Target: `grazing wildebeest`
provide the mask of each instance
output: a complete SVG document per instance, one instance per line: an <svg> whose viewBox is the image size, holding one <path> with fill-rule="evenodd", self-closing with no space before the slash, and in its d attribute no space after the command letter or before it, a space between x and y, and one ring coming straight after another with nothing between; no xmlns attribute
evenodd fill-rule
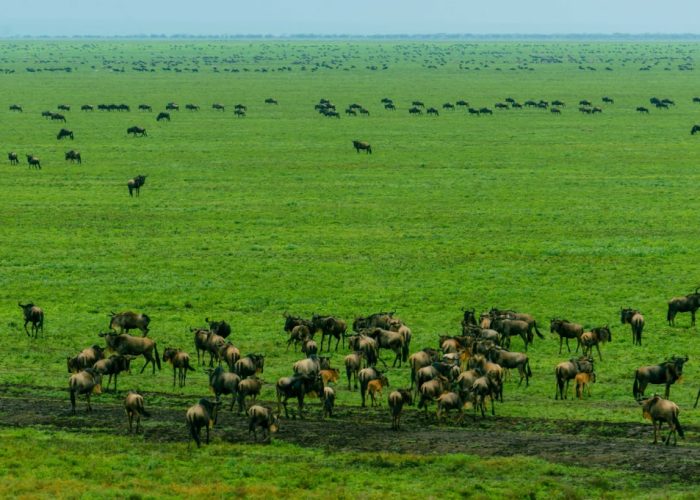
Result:
<svg viewBox="0 0 700 500"><path fill-rule="evenodd" d="M173 387L176 386L176 377L180 387L184 387L186 382L187 370L194 371L196 370L189 364L189 355L185 352L179 349L169 348L165 348L163 355L163 362L170 362L173 368Z"/></svg>
<svg viewBox="0 0 700 500"><path fill-rule="evenodd" d="M117 313L111 312L109 316L110 317L109 328L115 331L119 328L119 333L129 333L130 330L137 329L141 330L143 336L147 335L149 331L150 318L146 314L140 313L135 313L131 311Z"/></svg>
<svg viewBox="0 0 700 500"><path fill-rule="evenodd" d="M413 102L412 100L412 106L421 107L425 107L424 103L421 101L414 100Z"/></svg>
<svg viewBox="0 0 700 500"><path fill-rule="evenodd" d="M469 107L469 103L467 101L463 100L459 100L456 102L456 106L467 107Z"/></svg>
<svg viewBox="0 0 700 500"><path fill-rule="evenodd" d="M51 118L52 121L61 121L65 123L66 123L66 119L64 115L57 113L53 113L50 118Z"/></svg>
<svg viewBox="0 0 700 500"><path fill-rule="evenodd" d="M80 164L82 163L81 154L79 151L75 150L71 150L65 153L65 160Z"/></svg>
<svg viewBox="0 0 700 500"><path fill-rule="evenodd" d="M427 109L426 112L428 115L432 115L439 116L439 112L436 108L432 107L431 107Z"/></svg>
<svg viewBox="0 0 700 500"><path fill-rule="evenodd" d="M81 108L82 111L94 111L94 107L92 105L84 104L86 105L82 105Z"/></svg>
<svg viewBox="0 0 700 500"><path fill-rule="evenodd" d="M561 114L561 110L553 107L553 108L550 109L550 112L554 114Z"/></svg>
<svg viewBox="0 0 700 500"><path fill-rule="evenodd" d="M9 152L8 155L8 161L9 159L11 165L18 165L19 163L18 154L15 152Z"/></svg>
<svg viewBox="0 0 700 500"><path fill-rule="evenodd" d="M359 154L360 150L365 150L367 155L368 154L372 154L372 149L370 144L366 142L363 141L353 140L353 146Z"/></svg>
<svg viewBox="0 0 700 500"><path fill-rule="evenodd" d="M212 109L218 110L225 111L225 106L219 103L213 103L212 105Z"/></svg>
<svg viewBox="0 0 700 500"><path fill-rule="evenodd" d="M277 105L278 103L279 102L275 99L271 98L266 98L264 102L267 104L273 104Z"/></svg>
<svg viewBox="0 0 700 500"><path fill-rule="evenodd" d="M322 393L324 389L323 382L320 376L312 379L307 378L300 375L294 375L290 377L283 377L278 380L276 384L276 391L278 406L278 412L282 411L280 407L284 405L285 417L289 418L288 414L287 401L289 398L296 397L298 402L298 410L300 418L303 418L303 405L305 396L309 393L314 392L318 394ZM296 418L296 414L293 414L293 418Z"/></svg>
<svg viewBox="0 0 700 500"><path fill-rule="evenodd" d="M644 113L649 114L649 112L648 108L640 106L636 108L636 111L640 113ZM693 133L692 130L691 133ZM700 128L699 129L700 131Z"/></svg>
<svg viewBox="0 0 700 500"><path fill-rule="evenodd" d="M337 351L339 342L342 338L342 345L345 346L345 335L347 328L346 322L333 316L324 316L313 314L311 320L316 330L321 330L322 334L321 343L321 350L322 352L325 337L328 336L328 351L330 351L331 337L337 338L335 350Z"/></svg>
<svg viewBox="0 0 700 500"><path fill-rule="evenodd" d="M468 112L469 114L478 116L480 115L480 111L477 109L469 107L468 110Z"/></svg>
<svg viewBox="0 0 700 500"><path fill-rule="evenodd" d="M642 340L642 333L645 323L643 315L637 310L629 308L621 309L621 324L629 323L631 325L633 345L642 345L641 338Z"/></svg>
<svg viewBox="0 0 700 500"><path fill-rule="evenodd" d="M119 373L130 370L130 362L136 356L116 354L105 359L101 359L95 362L93 366L94 370L102 375L109 375L107 387L108 391L113 376L115 381L114 392L117 393L117 380Z"/></svg>
<svg viewBox="0 0 700 500"><path fill-rule="evenodd" d="M682 438L684 438L684 432L678 419L679 411L679 407L673 402L667 399L663 399L657 395L653 395L655 396L638 402L642 405L643 417L651 420L654 428L654 440L653 444L657 443L660 430L663 422L667 422L670 429L669 436L664 440L664 444L669 445L671 436L674 438L674 446L677 442L676 432Z"/></svg>
<svg viewBox="0 0 700 500"><path fill-rule="evenodd" d="M71 375L69 382L70 402L71 400L72 413L75 414L76 406L76 394L86 394L87 410L89 413L92 409L90 402L90 393L101 394L101 385L102 375L91 368L86 368L86 369L78 373Z"/></svg>
<svg viewBox="0 0 700 500"><path fill-rule="evenodd" d="M611 333L609 327L606 325L602 327L593 328L591 331L585 332L581 335L580 341L582 346L582 353L584 356L588 355L592 355L592 348L594 347L598 350L599 358L602 362L602 356L600 352L599 345L601 343L611 341Z"/></svg>
<svg viewBox="0 0 700 500"><path fill-rule="evenodd" d="M447 102L442 105L442 108L448 110L454 110L455 108L455 106L451 103Z"/></svg>
<svg viewBox="0 0 700 500"><path fill-rule="evenodd" d="M273 413L271 409L258 405L253 405L248 409L247 414L249 417L249 436L252 432L255 441L257 442L257 436L256 431L257 427L261 428L263 432L263 442L270 442L271 438L271 434L277 432L279 425L279 416Z"/></svg>
<svg viewBox="0 0 700 500"><path fill-rule="evenodd" d="M61 104L57 106L57 109L65 111L70 111L71 107L69 105L63 104Z"/></svg>
<svg viewBox="0 0 700 500"><path fill-rule="evenodd" d="M198 448L201 446L201 428L206 427L206 444L209 444L210 432L210 428L216 423L218 408L222 402L217 401L212 402L207 399L200 399L199 403L189 408L186 414L186 419L191 436L196 443Z"/></svg>
<svg viewBox="0 0 700 500"><path fill-rule="evenodd" d="M185 105L185 107L186 109L192 111L199 111L200 108L199 105L193 104L189 104L189 103Z"/></svg>
<svg viewBox="0 0 700 500"><path fill-rule="evenodd" d="M410 113L408 114L418 114L418 115L422 114L422 110L419 108L414 106L414 107L409 108L408 112Z"/></svg>
<svg viewBox="0 0 700 500"><path fill-rule="evenodd" d="M696 288L694 293L689 294L683 297L674 297L668 301L668 306L667 319L670 326L675 326L675 317L678 312L691 312L691 326L695 326L695 316L696 312L700 306L700 294L698 291L700 287Z"/></svg>
<svg viewBox="0 0 700 500"><path fill-rule="evenodd" d="M22 308L24 317L24 327L25 331L29 337L37 338L40 328L43 334L44 313L42 309L36 306L32 303L24 304L18 303L19 307ZM28 323L32 323L31 330L31 335L27 328Z"/></svg>
<svg viewBox="0 0 700 500"><path fill-rule="evenodd" d="M41 169L40 159L34 155L28 154L26 156L29 167L29 168L34 167L37 169Z"/></svg>
<svg viewBox="0 0 700 500"><path fill-rule="evenodd" d="M583 333L583 326L576 323L572 323L565 319L553 318L550 323L550 332L556 332L560 337L560 345L559 354L561 354L562 345L564 340L566 340L567 350L570 351L568 340L575 338L577 339L577 350L580 343L580 338Z"/></svg>
<svg viewBox="0 0 700 500"><path fill-rule="evenodd" d="M691 130L691 135L695 135L698 132L700 132L700 125L696 125L698 124L694 125L693 126Z"/></svg>
<svg viewBox="0 0 700 500"><path fill-rule="evenodd" d="M209 374L209 384L210 388L215 395L217 401L220 400L221 395L231 394L232 398L230 408L232 412L236 398L238 387L241 381L241 377L235 373L226 372L223 367L219 366L213 370L209 369L205 369L205 373Z"/></svg>
<svg viewBox="0 0 700 500"><path fill-rule="evenodd" d="M165 112L161 112L157 115L156 120L159 122L163 120L169 121L171 120L170 113Z"/></svg>
<svg viewBox="0 0 700 500"><path fill-rule="evenodd" d="M155 374L156 365L161 370L161 364L156 344L152 339L145 337L137 337L126 334L118 334L111 331L106 333L99 333L99 337L104 337L108 347L119 354L136 356L143 355L146 361L140 373L143 373L148 364L152 364L153 374Z"/></svg>
<svg viewBox="0 0 700 500"><path fill-rule="evenodd" d="M384 109L387 110L395 111L396 110L396 106L392 103L388 103L384 104Z"/></svg>
<svg viewBox="0 0 700 500"><path fill-rule="evenodd" d="M233 371L238 374L242 378L244 378L264 372L264 360L265 356L262 354L248 354L237 361L234 365Z"/></svg>
<svg viewBox="0 0 700 500"><path fill-rule="evenodd" d="M149 418L151 416L149 412L145 410L143 396L131 390L127 395L124 402L125 410L128 418L129 428L129 433L132 433L132 424L135 417L136 419L136 426L135 433L138 433L141 417Z"/></svg>
<svg viewBox="0 0 700 500"><path fill-rule="evenodd" d="M22 112L23 110L22 106L15 104L13 104L9 106L9 110L11 111Z"/></svg>
<svg viewBox="0 0 700 500"><path fill-rule="evenodd" d="M494 112L490 109L486 107L483 107L479 109L479 113L482 114L487 114L492 115L493 113Z"/></svg>
<svg viewBox="0 0 700 500"><path fill-rule="evenodd" d="M142 137L147 135L146 129L138 126L132 126L127 129L127 134L133 134L134 138L138 135Z"/></svg>
<svg viewBox="0 0 700 500"><path fill-rule="evenodd" d="M142 111L147 111L151 112L152 111L152 107L150 105L144 104L139 104L138 109Z"/></svg>
<svg viewBox="0 0 700 500"><path fill-rule="evenodd" d="M633 386L633 395L635 399L639 400L644 396L644 392L648 384L665 384L665 389L664 398L668 398L670 394L670 386L678 380L682 375L683 367L684 363L688 361L688 356L682 357L673 356L669 359L658 365L645 366L637 369L635 373L635 378Z"/></svg>
<svg viewBox="0 0 700 500"><path fill-rule="evenodd" d="M591 373L594 371L593 360L594 359L583 356L578 359L574 358L558 364L555 369L556 385L555 399L566 399L568 391L569 381L575 378L576 375L581 372Z"/></svg>
<svg viewBox="0 0 700 500"><path fill-rule="evenodd" d="M68 137L72 140L74 139L74 135L72 131L68 129L62 128L57 135L57 140L60 140L66 137Z"/></svg>
<svg viewBox="0 0 700 500"><path fill-rule="evenodd" d="M235 109L234 111L234 115L240 118L241 117L245 117L246 115L246 111L242 109ZM326 116L335 116L339 117L338 113L333 112L329 112Z"/></svg>
<svg viewBox="0 0 700 500"><path fill-rule="evenodd" d="M133 192L135 192L137 196L140 196L140 187L144 185L147 176L143 175L138 175L128 181L127 185L129 192L130 197L133 196Z"/></svg>
<svg viewBox="0 0 700 500"><path fill-rule="evenodd" d="M592 106L592 102L584 99L585 100L580 100L579 103L580 106Z"/></svg>
<svg viewBox="0 0 700 500"><path fill-rule="evenodd" d="M94 345L85 349L84 349L76 356L67 358L68 373L76 373L86 368L91 367L99 360L103 358L104 353L104 349L98 345Z"/></svg>
<svg viewBox="0 0 700 500"><path fill-rule="evenodd" d="M312 321L299 317L292 316L285 312L282 314L285 319L284 332L292 332L295 326L301 325L306 326L309 330L312 337L316 330L314 326Z"/></svg>
<svg viewBox="0 0 700 500"><path fill-rule="evenodd" d="M605 97L602 97L602 102L610 104L614 104L614 100L611 98L607 96L603 96Z"/></svg>
<svg viewBox="0 0 700 500"><path fill-rule="evenodd" d="M400 430L400 420L402 411L404 404L413 405L413 398L410 389L398 389L398 390L391 392L388 397L388 403L392 419L392 430Z"/></svg>
<svg viewBox="0 0 700 500"><path fill-rule="evenodd" d="M168 110L172 110L179 111L179 105L173 102L170 102L166 104L165 109Z"/></svg>

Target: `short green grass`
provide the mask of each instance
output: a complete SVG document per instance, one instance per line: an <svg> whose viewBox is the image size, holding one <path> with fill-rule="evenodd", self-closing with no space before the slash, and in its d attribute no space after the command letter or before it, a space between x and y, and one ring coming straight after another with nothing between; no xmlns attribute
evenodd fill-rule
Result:
<svg viewBox="0 0 700 500"><path fill-rule="evenodd" d="M690 356L683 382L673 387L672 398L681 406L683 423L699 425L700 414L691 407L700 384L700 348L687 314L679 315L675 329L665 324L666 300L700 286L700 252L696 226L699 143L689 132L700 108L690 100L698 91L694 72L678 68L699 58L698 44L565 43L141 42L8 41L0 43L0 68L16 70L0 76L1 148L20 153L21 166L1 165L3 192L0 202L0 281L1 383L41 385L40 394L67 399L65 358L100 340L111 311L132 309L149 313L159 350L175 345L194 353L189 326L201 326L205 317L226 318L233 326L232 340L245 352L266 353L265 398L272 399L275 379L288 374L298 354L285 351L282 314L334 314L346 319L381 310L394 310L414 330L413 350L437 344L437 334L458 332L462 307L507 307L534 314L546 336L529 349L534 379L529 389L506 385L506 402L497 408L500 415L643 422L631 393L633 369L675 354ZM611 324L614 342L604 346L591 401L554 403L554 366L567 357L547 328L553 315L590 325ZM478 118L441 109L442 103L466 99L475 107L489 106L510 96L518 100L560 99L568 103L561 116L534 109L500 111ZM34 301L46 311L45 337L36 342L24 336L18 302ZM647 319L643 348L631 346L629 327L619 325L619 308L641 308ZM343 108L355 101L370 109L371 117L321 118L312 108L323 97ZM119 387L150 391L171 389L170 371L159 374L124 376ZM201 112L174 111L171 123L155 123L155 114L136 112L139 102L160 110L170 101L200 104ZM59 125L39 116L61 103L71 104L67 126L75 131L75 141L55 141ZM579 114L576 103L585 98L599 105L604 94L616 99L597 116ZM129 103L131 113L80 112L80 104ZM406 110L415 98L440 109L439 117L410 117ZM196 400L209 392L200 369L181 392ZM128 198L126 180L140 173L149 175L140 198ZM667 111L653 109L648 99L670 97L678 104ZM389 370L392 387L408 384L407 369ZM63 153L72 148L82 151L83 166L64 163ZM355 154L352 139L370 141L374 155ZM130 125L146 126L149 137L135 139L125 134ZM24 154L39 155L44 169L28 171ZM338 389L339 403L357 405L358 394ZM235 102L248 105L248 117L236 120L231 111ZM378 101L393 97L399 110L386 112ZM652 108L648 117L634 112L640 104ZM8 112L12 103L24 105L24 114ZM227 105L226 113L211 110L213 101ZM333 365L342 366L343 353L333 354ZM279 106L264 105L266 97L277 98ZM70 66L72 72L47 71Z"/></svg>

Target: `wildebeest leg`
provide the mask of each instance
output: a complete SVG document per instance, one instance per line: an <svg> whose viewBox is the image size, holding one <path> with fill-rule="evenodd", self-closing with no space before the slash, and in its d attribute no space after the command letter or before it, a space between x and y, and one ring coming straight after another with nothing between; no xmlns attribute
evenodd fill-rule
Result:
<svg viewBox="0 0 700 500"><path fill-rule="evenodd" d="M335 350L336 352L338 351L338 347L340 340L341 336L339 335L337 335L336 340L337 338ZM330 350L330 337L329 339L329 352Z"/></svg>
<svg viewBox="0 0 700 500"><path fill-rule="evenodd" d="M131 435L132 431L132 423L134 415L133 414L130 410L127 414L128 414L129 432ZM137 425L138 427L138 424Z"/></svg>
<svg viewBox="0 0 700 500"><path fill-rule="evenodd" d="M668 399L669 398L670 388L671 383L669 381L666 385L664 399Z"/></svg>
<svg viewBox="0 0 700 500"><path fill-rule="evenodd" d="M691 326L695 326L695 316L696 310L694 309L690 311L691 313Z"/></svg>
<svg viewBox="0 0 700 500"><path fill-rule="evenodd" d="M174 366L173 369L173 388L175 388L176 384L176 380L177 370Z"/></svg>
<svg viewBox="0 0 700 500"><path fill-rule="evenodd" d="M599 348L599 344L597 342L595 345L597 352L598 352L600 361L602 361L602 356Z"/></svg>
<svg viewBox="0 0 700 500"><path fill-rule="evenodd" d="M149 358L144 355L144 359L145 357L146 361L140 372L142 374L148 364L153 362L152 358ZM155 374L155 369L154 371ZM154 367L155 368L155 364Z"/></svg>
<svg viewBox="0 0 700 500"><path fill-rule="evenodd" d="M31 335L28 329L27 330L27 325L29 322L29 320L26 320L24 324L24 328L26 333L28 337L31 337Z"/></svg>
<svg viewBox="0 0 700 500"><path fill-rule="evenodd" d="M697 394L696 399L694 406L694 408L697 408L698 402L700 399L700 389Z"/></svg>
<svg viewBox="0 0 700 500"><path fill-rule="evenodd" d="M92 410L90 402L90 393L89 391L86 395L87 407L87 411L89 412L93 411Z"/></svg>

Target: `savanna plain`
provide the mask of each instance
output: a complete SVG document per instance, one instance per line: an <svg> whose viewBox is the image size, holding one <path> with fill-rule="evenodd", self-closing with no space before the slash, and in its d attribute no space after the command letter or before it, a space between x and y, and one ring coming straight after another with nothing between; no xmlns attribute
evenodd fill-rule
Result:
<svg viewBox="0 0 700 500"><path fill-rule="evenodd" d="M689 131L700 119L697 42L468 42L7 40L0 42L0 186L0 495L4 497L362 497L692 498L697 495L700 477L700 409L692 408L700 385L700 344L689 314L679 314L673 327L666 320L667 300L700 287L699 185L700 138ZM223 407L209 445L193 446L185 425L185 409L211 394L203 367L196 364L184 388L173 387L171 368L140 374L143 358L133 361L133 373L119 376L119 391L93 395L91 414L80 396L75 417L70 410L66 358L102 340L111 311L136 310L151 316L150 333L160 349L177 346L195 355L191 327L204 326L205 317L229 321L232 341L243 353L264 353L262 404L276 407L275 384L303 354L288 349L283 315L330 314L348 321L379 311L394 311L413 331L411 351L438 346L438 335L458 335L464 308L486 311L495 306L533 314L543 335L527 348L533 375L528 388L513 373L492 416L436 422L433 404L427 413L406 407L400 431L391 431L385 394L410 384L409 367L391 368L392 354L383 350L389 382L380 408L360 408L359 392L348 390L342 363L348 347L331 350L331 364L341 370L334 417L322 419L319 399L307 400L306 419L283 419L270 444L253 443L245 417ZM633 374L639 366L657 364L673 356L689 356L682 377L670 390L686 434L675 446L652 445L653 432L632 395ZM597 379L590 397L555 400L554 366L572 357L548 327L555 316L593 327L609 324L613 339L595 357ZM122 402L127 390L139 390L152 414L139 434L130 436ZM33 302L45 310L44 330L36 340L25 335L20 303ZM646 317L642 346L633 345L629 326L619 323L621 307L638 308ZM518 102L548 100L550 107L495 108L509 97ZM81 111L82 104L128 104L131 111ZM139 196L129 197L126 181L140 174L148 176ZM340 118L322 116L314 107L323 98L336 104ZM64 124L41 117L61 104L71 105ZM438 110L439 115L408 114L414 99ZM442 108L461 100L494 113L474 115L461 106ZM180 104L169 121L155 121L168 102ZM351 117L343 111L356 102L370 113ZM353 150L353 139L371 143L372 154ZM63 159L69 148L81 151L81 165ZM588 100L602 112L579 112L580 100ZM27 168L26 154L40 157L42 169ZM147 136L133 137L125 132L131 126L145 127ZM55 139L61 127L72 129L75 139ZM650 104L651 97L674 101L665 109ZM10 150L19 153L19 166L4 160ZM246 117L235 116L234 104L246 105ZM391 98L397 110L386 110L380 99ZM558 114L550 111L553 100L565 102ZM514 338L510 349L523 352L522 340ZM138 104L151 104L153 112L138 111Z"/></svg>

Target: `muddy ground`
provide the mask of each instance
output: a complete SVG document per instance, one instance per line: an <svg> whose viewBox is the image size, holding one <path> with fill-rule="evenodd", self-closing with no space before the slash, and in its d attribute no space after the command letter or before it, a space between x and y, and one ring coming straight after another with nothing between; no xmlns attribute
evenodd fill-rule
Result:
<svg viewBox="0 0 700 500"><path fill-rule="evenodd" d="M686 440L679 440L679 446L652 445L652 424L563 420L541 420L492 416L473 420L470 411L460 426L452 422L436 425L432 411L429 418L411 408L404 412L401 431L391 431L388 408L337 407L333 419L320 419L320 408L317 399L309 404L306 419L283 419L275 439L306 447L314 447L337 451L347 450L370 452L382 451L423 455L454 453L464 453L486 457L521 455L540 458L555 463L660 474L692 482L700 482L700 428L686 427ZM85 433L126 434L128 429L124 410L120 405L108 404L93 396L93 412L88 415L83 397L79 398L77 415L72 416L67 395L65 399L47 397L39 398L8 396L18 388L2 386L0 390L0 427L32 427ZM152 417L144 421L143 440L159 442L185 442L189 439L184 420L185 409L193 403L191 397L160 393L144 393L146 400L167 398L168 404L150 408ZM228 399L211 438L234 443L251 443L245 417L228 411ZM269 401L262 401L266 405L275 406Z"/></svg>

